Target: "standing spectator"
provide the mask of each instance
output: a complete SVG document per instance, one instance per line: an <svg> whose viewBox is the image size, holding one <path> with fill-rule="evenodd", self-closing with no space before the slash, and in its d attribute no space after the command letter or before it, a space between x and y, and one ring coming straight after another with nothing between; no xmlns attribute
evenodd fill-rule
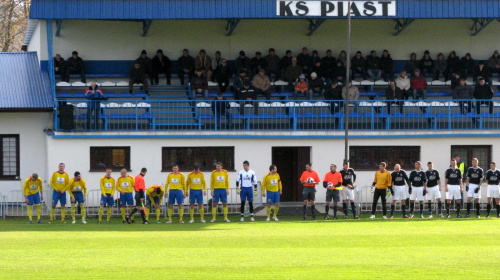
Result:
<svg viewBox="0 0 500 280"><path fill-rule="evenodd" d="M304 74L299 75L299 79L295 84L294 99L297 100L298 98L298 96L299 92L302 96L302 94L307 95L309 90L309 86ZM312 99L312 97L310 97L306 96L307 99Z"/></svg>
<svg viewBox="0 0 500 280"><path fill-rule="evenodd" d="M54 66L55 74L58 75L56 74L60 75L61 79L61 81L65 81L66 76L65 75L66 67L66 63L64 59L59 55L61 54L56 54L54 58Z"/></svg>
<svg viewBox="0 0 500 280"><path fill-rule="evenodd" d="M328 75L326 76L331 76L331 74L332 70L336 63L336 59L332 56L332 52L330 49L326 51L326 56L322 58L321 65L328 71Z"/></svg>
<svg viewBox="0 0 500 280"><path fill-rule="evenodd" d="M159 83L159 75L160 73L164 73L166 77L166 79L167 85L171 85L171 61L168 57L164 55L162 49L158 49L155 57L153 57L152 61L153 79L154 85L158 85Z"/></svg>
<svg viewBox="0 0 500 280"><path fill-rule="evenodd" d="M452 73L451 78L450 85L451 83L451 88L452 90L460 84L461 76L459 71L455 73Z"/></svg>
<svg viewBox="0 0 500 280"><path fill-rule="evenodd" d="M70 73L71 74L79 74L81 79L81 83L86 83L85 71L85 67L84 62L78 55L78 51L73 51L71 57L67 59L66 63L65 76L65 82L69 82Z"/></svg>
<svg viewBox="0 0 500 280"><path fill-rule="evenodd" d="M318 76L316 72L312 72L310 76L309 83L308 99L312 99L313 95L313 94L318 93L322 96L323 96L324 86L324 81L319 77Z"/></svg>
<svg viewBox="0 0 500 280"><path fill-rule="evenodd" d="M409 99L410 93L410 88L411 86L410 81L405 70L404 70L402 71L401 71L399 76L395 79L396 87L397 87L401 90L404 100L405 100Z"/></svg>
<svg viewBox="0 0 500 280"><path fill-rule="evenodd" d="M323 64L321 59L317 58L314 62L312 67L311 70L311 71L316 73L318 78L322 80L324 83L329 77L328 71L326 68Z"/></svg>
<svg viewBox="0 0 500 280"><path fill-rule="evenodd" d="M289 66L291 66L292 62L292 53L290 50L286 50L286 55L281 58L280 63L281 77L285 79L286 81L285 73Z"/></svg>
<svg viewBox="0 0 500 280"><path fill-rule="evenodd" d="M368 77L374 81L380 80L382 72L380 68L380 59L377 55L376 51L372 50L370 55L366 58L367 71Z"/></svg>
<svg viewBox="0 0 500 280"><path fill-rule="evenodd" d="M149 94L148 87L148 83L146 78L146 74L143 68L141 68L139 61L135 61L133 66L130 68L129 73L129 91L132 95L133 91L133 85L136 84L140 84L142 83L146 94Z"/></svg>
<svg viewBox="0 0 500 280"><path fill-rule="evenodd" d="M445 59L443 54L441 53L439 53L435 62L434 76L434 80L439 80L440 75L443 75L445 78L445 82L446 80L446 72L447 62Z"/></svg>
<svg viewBox="0 0 500 280"><path fill-rule="evenodd" d="M251 75L251 63L249 58L248 58L243 50L242 49L239 53L239 57L235 59L234 66L236 70L236 72L240 72L238 71L243 70L247 73L247 77Z"/></svg>
<svg viewBox="0 0 500 280"><path fill-rule="evenodd" d="M337 58L337 60L341 60L344 67L345 66L346 66L347 57L347 53L343 50L341 50Z"/></svg>
<svg viewBox="0 0 500 280"><path fill-rule="evenodd" d="M491 74L488 67L485 66L483 61L479 61L478 65L476 67L475 65L473 77L474 82L478 82L478 78L482 78L485 79L488 84L491 84L492 82Z"/></svg>
<svg viewBox="0 0 500 280"><path fill-rule="evenodd" d="M99 99L104 97L103 91L100 89L94 81L92 81L87 89L86 88L85 94L86 98L90 101L87 104L87 129L90 130L91 128L91 119L95 120L94 121L94 129L97 129L99 124L100 107L100 103Z"/></svg>
<svg viewBox="0 0 500 280"><path fill-rule="evenodd" d="M412 77L410 82L412 90L412 95L414 100L416 100L419 98L426 100L427 94L426 90L427 86L427 82L424 76L420 74L420 70L418 68L414 70L414 76Z"/></svg>
<svg viewBox="0 0 500 280"><path fill-rule="evenodd" d="M228 66L227 61L224 57L221 61L220 65L215 69L214 75L218 84L219 88L219 92L223 93L226 92L228 86L233 75L232 69Z"/></svg>
<svg viewBox="0 0 500 280"><path fill-rule="evenodd" d="M265 59L262 57L261 52L257 51L255 54L255 57L251 59L251 70L252 76L254 76L258 74L261 69L265 69L266 68Z"/></svg>
<svg viewBox="0 0 500 280"><path fill-rule="evenodd" d="M344 66L342 62L339 58L334 66L332 70L331 80L338 83L339 82L343 84L345 83L346 75L346 69L345 64Z"/></svg>
<svg viewBox="0 0 500 280"><path fill-rule="evenodd" d="M342 88L340 87L336 81L333 81L324 92L324 99L330 101L330 111L333 115L334 114L341 111L340 110L343 106ZM338 124L338 120L336 117L336 124Z"/></svg>
<svg viewBox="0 0 500 280"><path fill-rule="evenodd" d="M303 73L309 74L311 65L310 67L311 58L309 54L308 53L308 49L307 47L303 47L301 53L297 55L297 63L302 69Z"/></svg>
<svg viewBox="0 0 500 280"><path fill-rule="evenodd" d="M242 89L243 91L244 81L247 79L249 79L246 74L245 70L240 70L237 76L236 74L233 80L233 88L235 96L235 100L240 100L240 93Z"/></svg>
<svg viewBox="0 0 500 280"><path fill-rule="evenodd" d="M462 59L460 63L460 71L463 77L466 78L470 75L472 75L474 71L475 63L474 58L473 60L470 54L471 53L466 53L466 54Z"/></svg>
<svg viewBox="0 0 500 280"><path fill-rule="evenodd" d="M292 58L292 62L291 65L287 68L284 76L287 82L288 82L289 90L292 91L294 87L294 83L299 77L302 73L302 68L298 65L297 64L297 60L296 58Z"/></svg>
<svg viewBox="0 0 500 280"><path fill-rule="evenodd" d="M194 60L195 69L201 69L202 73L207 79L207 81L211 81L212 77L212 61L210 57L211 56L206 55L206 51L202 48L199 52L199 54Z"/></svg>
<svg viewBox="0 0 500 280"><path fill-rule="evenodd" d="M270 87L271 85L269 77L265 74L266 70L263 68L261 68L258 74L253 77L252 83L255 90L255 94L256 96L260 95L264 95L268 101L271 99L271 94Z"/></svg>
<svg viewBox="0 0 500 280"><path fill-rule="evenodd" d="M460 71L460 61L458 56L457 56L455 51L451 51L447 59L447 71L446 69L447 74L445 78L445 81L452 79L452 74L461 72Z"/></svg>
<svg viewBox="0 0 500 280"><path fill-rule="evenodd" d="M493 102L490 101L493 97L494 93L490 85L491 84L487 84L484 78L479 78L478 82L475 87L474 90L473 96L476 101L476 113L479 114L481 113L481 105L486 104L484 105L488 105L489 109L489 114L493 114Z"/></svg>
<svg viewBox="0 0 500 280"><path fill-rule="evenodd" d="M404 98L401 89L397 87L395 81L391 80L389 85L385 90L386 96L387 110L388 114L391 114L391 110L392 104L398 104L400 113L403 113L403 103Z"/></svg>
<svg viewBox="0 0 500 280"><path fill-rule="evenodd" d="M405 65L405 69L408 74L409 74L413 73L415 69L419 67L419 63L416 58L416 53L411 53L410 58L411 59L407 61Z"/></svg>
<svg viewBox="0 0 500 280"><path fill-rule="evenodd" d="M142 50L140 57L135 60L138 62L139 62L141 67L144 71L150 78L151 84L155 84L153 82L153 77L152 64L151 59L147 56L147 52L144 50Z"/></svg>
<svg viewBox="0 0 500 280"><path fill-rule="evenodd" d="M471 100L472 100L474 96L474 92L472 88L467 85L466 82L465 78L461 78L460 80L460 84L456 87L453 90L452 95L452 99L457 100L461 100L459 101L458 101L460 109L460 113L463 114L467 111L467 113L470 113L472 109L473 104ZM465 105L467 105L467 108L465 108Z"/></svg>
<svg viewBox="0 0 500 280"><path fill-rule="evenodd" d="M230 103L223 97L223 93L219 92L216 97L214 101L212 102L211 107L212 112L214 115L216 124L216 128L219 129L221 128L221 120L223 116L225 117L226 121L226 129L231 129L232 117L230 110Z"/></svg>
<svg viewBox="0 0 500 280"><path fill-rule="evenodd" d="M191 79L190 84L191 90L191 95L188 99L195 100L196 98L196 94L203 94L204 100L208 100L208 82L207 78L203 73L203 69L201 68L197 68L196 71L196 75Z"/></svg>
<svg viewBox="0 0 500 280"><path fill-rule="evenodd" d="M420 61L420 70L422 71L420 74L425 77L428 74L432 75L434 72L434 62L430 55L430 52L427 50L425 50L424 55Z"/></svg>
<svg viewBox="0 0 500 280"><path fill-rule="evenodd" d="M183 50L183 54L182 56L178 58L178 76L180 80L181 85L185 85L185 79L186 77L188 81L193 77L194 73L194 61L193 56L192 58L189 54L188 48Z"/></svg>
<svg viewBox="0 0 500 280"><path fill-rule="evenodd" d="M312 73L312 68L317 60L320 60L321 62L321 58L320 58L317 50L313 50L312 55L311 55L309 64L310 66L309 72Z"/></svg>
<svg viewBox="0 0 500 280"><path fill-rule="evenodd" d="M347 114L347 109L348 107L351 102L359 99L359 91L358 87L354 86L350 80L348 85L349 89L347 91L347 87L343 87L342 92L342 96L343 100L346 100L346 95L348 96L349 100L350 103L348 104L346 104L346 112ZM355 107L355 112L357 112L357 107L358 109L357 103Z"/></svg>
<svg viewBox="0 0 500 280"><path fill-rule="evenodd" d="M380 67L382 71L382 76L385 82L393 79L394 73L394 67L393 60L388 52L388 50L384 50L381 58L380 59Z"/></svg>
<svg viewBox="0 0 500 280"><path fill-rule="evenodd" d="M252 84L251 80L247 77L243 82L243 87L240 92L240 99L245 101L244 102L240 102L240 114L243 115L245 114L245 106L246 104L250 104L253 106L254 110L254 114L258 115L258 102L255 101L256 97L254 89L252 88ZM244 122L245 124L245 119Z"/></svg>
<svg viewBox="0 0 500 280"><path fill-rule="evenodd" d="M364 58L362 57L362 53L359 51L358 50L356 54L351 60L351 66L353 79L356 74L360 74L363 78L365 81L366 77L366 62Z"/></svg>
<svg viewBox="0 0 500 280"><path fill-rule="evenodd" d="M222 63L222 59L220 50L215 52L214 60L212 60L212 69L215 71ZM214 78L215 76L216 75L211 76Z"/></svg>
<svg viewBox="0 0 500 280"><path fill-rule="evenodd" d="M266 67L266 73L270 78L273 81L279 80L280 76L280 58L276 55L275 50L274 48L270 48L269 51L268 55L264 58Z"/></svg>
<svg viewBox="0 0 500 280"><path fill-rule="evenodd" d="M498 51L496 49L493 54L488 60L488 67L490 71L491 74L495 73L499 74L499 81L500 79L500 56Z"/></svg>

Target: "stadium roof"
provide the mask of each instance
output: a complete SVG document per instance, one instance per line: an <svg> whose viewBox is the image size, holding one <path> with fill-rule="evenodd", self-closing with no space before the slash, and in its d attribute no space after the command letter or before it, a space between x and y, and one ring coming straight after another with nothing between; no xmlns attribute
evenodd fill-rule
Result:
<svg viewBox="0 0 500 280"><path fill-rule="evenodd" d="M2 89L0 92L0 111L45 111L52 110L53 106L53 102L49 79L46 73L43 73L40 69L38 58L36 52L6 53L0 51L0 85L2 85Z"/></svg>

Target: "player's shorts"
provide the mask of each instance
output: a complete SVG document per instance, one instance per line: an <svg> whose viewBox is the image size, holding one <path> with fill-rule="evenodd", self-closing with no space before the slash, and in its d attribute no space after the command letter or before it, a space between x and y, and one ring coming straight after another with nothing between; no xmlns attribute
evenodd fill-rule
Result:
<svg viewBox="0 0 500 280"><path fill-rule="evenodd" d="M84 203L84 197L83 192L73 192L74 200L75 198L75 204L76 202L80 203Z"/></svg>
<svg viewBox="0 0 500 280"><path fill-rule="evenodd" d="M135 194L135 198L136 206L142 206L141 198L144 199L145 197L145 196L144 192L136 192Z"/></svg>
<svg viewBox="0 0 500 280"><path fill-rule="evenodd" d="M52 204L56 205L59 201L61 205L65 205L66 203L66 192L60 193L59 193L54 190L52 198Z"/></svg>
<svg viewBox="0 0 500 280"><path fill-rule="evenodd" d="M449 200L458 200L462 199L460 191L460 186L458 185L448 185L448 191L446 194L446 199Z"/></svg>
<svg viewBox="0 0 500 280"><path fill-rule="evenodd" d="M122 207L129 206L133 206L134 201L132 193L124 193L124 194L120 196L120 206Z"/></svg>
<svg viewBox="0 0 500 280"><path fill-rule="evenodd" d="M339 202L340 200L340 191L338 190L327 190L326 193L326 202L329 202L333 200L333 202Z"/></svg>
<svg viewBox="0 0 500 280"><path fill-rule="evenodd" d="M316 188L314 187L304 187L303 190L302 195L303 193L303 200L310 200L314 201L315 199Z"/></svg>
<svg viewBox="0 0 500 280"><path fill-rule="evenodd" d="M109 194L106 194L106 196L102 195L101 194L100 206L101 206L105 207L107 204L107 207L113 207L114 205L114 199L113 195Z"/></svg>
<svg viewBox="0 0 500 280"><path fill-rule="evenodd" d="M26 205L40 204L40 194L38 191L37 193L33 194L27 196L28 202L28 204Z"/></svg>
<svg viewBox="0 0 500 280"><path fill-rule="evenodd" d="M410 196L410 200L413 201L417 200L419 201L423 201L425 200L425 196L423 194L424 187L423 186L421 187L412 187L412 194Z"/></svg>
<svg viewBox="0 0 500 280"><path fill-rule="evenodd" d="M343 190L340 191L341 200L349 200L354 201L355 199L355 193L354 189L351 189L345 186L344 186Z"/></svg>
<svg viewBox="0 0 500 280"><path fill-rule="evenodd" d="M182 190L171 190L169 191L168 200L168 204L175 204L177 201L177 204L183 204L184 202L184 194Z"/></svg>
<svg viewBox="0 0 500 280"><path fill-rule="evenodd" d="M160 198L159 196L155 196L154 198L153 196L153 200L154 204L156 204L154 205L159 204ZM151 206L152 202L152 201L151 201L149 196L146 196L146 205Z"/></svg>
<svg viewBox="0 0 500 280"><path fill-rule="evenodd" d="M467 198L481 199L481 193L480 189L476 194L475 191L477 187L478 189L478 185L476 184L469 184L469 190L467 192Z"/></svg>
<svg viewBox="0 0 500 280"><path fill-rule="evenodd" d="M392 199L394 200L392 201L400 201L405 200L407 199L406 186L407 185L402 185L404 186L393 186L394 195Z"/></svg>
<svg viewBox="0 0 500 280"><path fill-rule="evenodd" d="M431 187L428 187L427 190L427 194L426 196L427 200L431 200L436 199L436 200L441 198L441 192L439 191L439 187L435 186Z"/></svg>
<svg viewBox="0 0 500 280"><path fill-rule="evenodd" d="M227 196L226 189L214 189L213 202L218 203L219 201L223 203L226 203L227 201Z"/></svg>
<svg viewBox="0 0 500 280"><path fill-rule="evenodd" d="M253 202L254 198L253 195L253 191L252 187L241 187L240 196L240 198L242 202L245 201Z"/></svg>
<svg viewBox="0 0 500 280"><path fill-rule="evenodd" d="M280 202L280 198L279 191L276 192L266 191L266 194L267 200L266 200L268 204L275 204Z"/></svg>
<svg viewBox="0 0 500 280"><path fill-rule="evenodd" d="M499 186L497 185L488 185L487 192L487 198L500 198Z"/></svg>
<svg viewBox="0 0 500 280"><path fill-rule="evenodd" d="M190 204L195 204L195 203L199 204L203 203L203 191L201 190L190 190L189 195L189 200Z"/></svg>

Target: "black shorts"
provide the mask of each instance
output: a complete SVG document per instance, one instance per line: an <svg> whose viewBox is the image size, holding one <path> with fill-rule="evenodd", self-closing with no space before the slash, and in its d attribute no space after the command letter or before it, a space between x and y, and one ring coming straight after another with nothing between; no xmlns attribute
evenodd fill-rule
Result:
<svg viewBox="0 0 500 280"><path fill-rule="evenodd" d="M340 191L338 190L327 190L326 195L326 202L329 202L333 200L333 202L339 202L340 200Z"/></svg>
<svg viewBox="0 0 500 280"><path fill-rule="evenodd" d="M144 199L145 197L145 196L144 192L136 192L135 195L136 206L142 206L141 198Z"/></svg>
<svg viewBox="0 0 500 280"><path fill-rule="evenodd" d="M315 201L315 197L316 189L315 187L304 187L303 190L303 200L310 200Z"/></svg>

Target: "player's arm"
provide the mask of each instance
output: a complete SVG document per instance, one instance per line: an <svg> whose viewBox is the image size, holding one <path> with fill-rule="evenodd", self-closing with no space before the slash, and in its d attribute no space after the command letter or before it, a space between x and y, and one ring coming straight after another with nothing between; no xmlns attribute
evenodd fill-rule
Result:
<svg viewBox="0 0 500 280"><path fill-rule="evenodd" d="M65 190L69 190L68 191L72 200L73 199L75 198L73 192L72 186L74 183L74 179L73 179L71 180L70 180L68 184L64 187Z"/></svg>
<svg viewBox="0 0 500 280"><path fill-rule="evenodd" d="M184 193L185 197L186 196L188 192L187 191L187 186L185 178L183 174L181 172L181 182Z"/></svg>
<svg viewBox="0 0 500 280"><path fill-rule="evenodd" d="M82 183L82 186L84 195L84 199L85 201L85 197L87 196L87 190L86 183L84 179L81 179Z"/></svg>
<svg viewBox="0 0 500 280"><path fill-rule="evenodd" d="M123 192L122 186L120 184L120 179L118 179L115 184L115 189L121 193L122 192Z"/></svg>
<svg viewBox="0 0 500 280"><path fill-rule="evenodd" d="M203 191L206 192L207 189L206 182L204 175L202 175L200 181L201 182Z"/></svg>
<svg viewBox="0 0 500 280"><path fill-rule="evenodd" d="M26 200L28 195L29 195L28 192L29 186L28 188L28 183L30 179L28 178L23 184L23 189L22 187L24 197L25 197Z"/></svg>
<svg viewBox="0 0 500 280"><path fill-rule="evenodd" d="M263 179L261 185L262 192L262 196L264 197L266 196L267 182L268 175L266 174Z"/></svg>
<svg viewBox="0 0 500 280"><path fill-rule="evenodd" d="M224 173L225 179L226 191L229 192L229 177L227 171Z"/></svg>
<svg viewBox="0 0 500 280"><path fill-rule="evenodd" d="M236 179L236 188L239 188L240 183L242 174L241 175L241 170L238 174L238 175Z"/></svg>
<svg viewBox="0 0 500 280"><path fill-rule="evenodd" d="M374 180L373 180L372 184L372 188L376 186L377 182L377 172L379 171L375 172Z"/></svg>
<svg viewBox="0 0 500 280"><path fill-rule="evenodd" d="M214 190L215 179L214 178L214 173L212 172L210 180L210 187L212 194Z"/></svg>
<svg viewBox="0 0 500 280"><path fill-rule="evenodd" d="M302 174L299 180L300 180L300 183L305 184L307 183L307 178L305 174L306 173L302 173Z"/></svg>
<svg viewBox="0 0 500 280"><path fill-rule="evenodd" d="M152 193L153 195L154 189L155 188L149 188L146 192L147 196L148 194L149 200L153 203L154 203L154 199ZM162 195L160 193L159 199L161 200Z"/></svg>
<svg viewBox="0 0 500 280"><path fill-rule="evenodd" d="M39 182L39 190L41 194L42 199L43 197L43 182L40 177L38 178Z"/></svg>
<svg viewBox="0 0 500 280"><path fill-rule="evenodd" d="M328 188L327 176L328 174L329 173L325 174L323 181L323 186L324 188Z"/></svg>
<svg viewBox="0 0 500 280"><path fill-rule="evenodd" d="M352 178L352 185L354 186L356 182L356 175L353 171Z"/></svg>
<svg viewBox="0 0 500 280"><path fill-rule="evenodd" d="M168 174L167 179L165 183L165 192L164 197L166 198L168 195L169 186L170 178L170 174L169 176Z"/></svg>
<svg viewBox="0 0 500 280"><path fill-rule="evenodd" d="M463 180L461 177L459 180L460 192L463 192Z"/></svg>
<svg viewBox="0 0 500 280"><path fill-rule="evenodd" d="M278 174L278 185L279 193L282 194L282 183L280 178Z"/></svg>

